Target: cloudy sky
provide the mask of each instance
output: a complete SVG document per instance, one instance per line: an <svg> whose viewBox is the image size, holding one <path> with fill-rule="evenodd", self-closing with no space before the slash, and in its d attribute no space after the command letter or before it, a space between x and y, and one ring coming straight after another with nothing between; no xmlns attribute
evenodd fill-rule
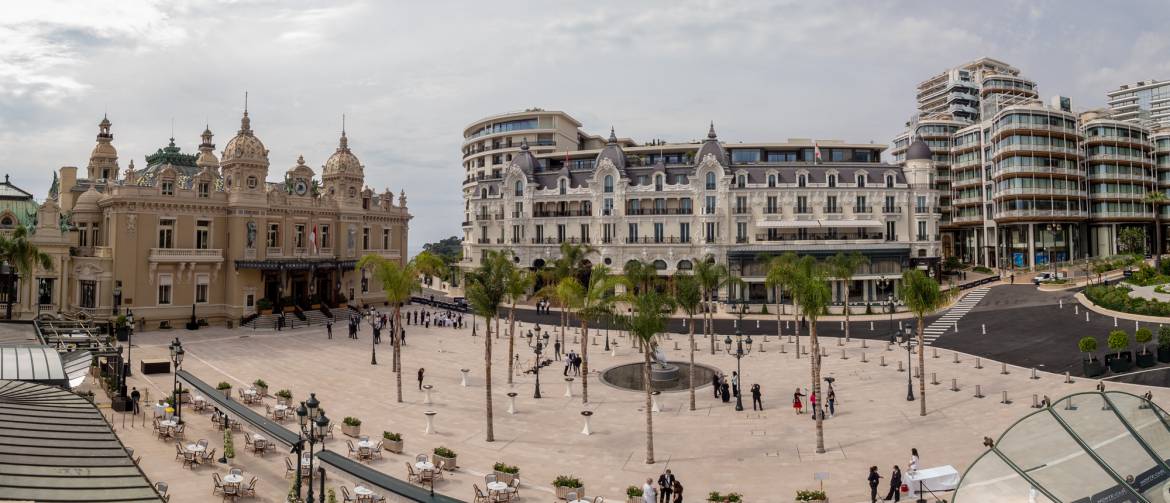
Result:
<svg viewBox="0 0 1170 503"><path fill-rule="evenodd" d="M1151 78L1170 79L1170 3L1133 0L1121 8L1094 1L945 2L697 1L630 2L605 0L581 2L190 0L46 1L8 3L0 25L0 161L15 183L43 199L53 170L65 165L85 167L101 115L108 111L123 167L164 145L172 131L184 150L193 151L206 121L221 148L238 128L245 89L249 92L253 128L270 149L273 181L302 154L317 168L335 148L342 114L347 114L350 145L365 165L368 185L407 191L412 212L411 253L425 242L460 233L461 129L479 117L536 106L568 111L598 134L613 124L620 136L688 140L702 136L710 119L726 141L763 141L802 136L888 143L913 111L915 83L945 68L986 55L1007 61L1038 82L1042 95L1067 94L1080 109L1103 105L1105 91L1124 83Z"/></svg>

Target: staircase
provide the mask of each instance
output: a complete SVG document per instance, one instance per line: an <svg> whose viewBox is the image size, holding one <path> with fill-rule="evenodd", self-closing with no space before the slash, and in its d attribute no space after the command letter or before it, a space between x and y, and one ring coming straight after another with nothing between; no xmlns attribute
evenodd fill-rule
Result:
<svg viewBox="0 0 1170 503"><path fill-rule="evenodd" d="M318 309L303 310L303 320L292 313L287 313L285 319L285 329L293 329L316 326L324 326L328 317ZM274 314L259 315L248 322L241 324L241 327L256 330L275 330L278 316ZM335 325L344 324L354 312L349 307L344 305L340 307L331 309Z"/></svg>

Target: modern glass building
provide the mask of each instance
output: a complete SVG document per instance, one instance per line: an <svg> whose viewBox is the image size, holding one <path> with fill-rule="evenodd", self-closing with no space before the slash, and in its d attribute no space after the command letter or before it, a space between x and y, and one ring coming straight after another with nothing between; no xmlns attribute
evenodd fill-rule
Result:
<svg viewBox="0 0 1170 503"><path fill-rule="evenodd" d="M1166 412L1145 398L1120 391L1074 393L1026 416L1005 431L994 444L967 469L954 496L954 503L985 502L1010 503L1058 502L1080 503L1101 502L1166 502L1170 483L1170 426Z"/></svg>

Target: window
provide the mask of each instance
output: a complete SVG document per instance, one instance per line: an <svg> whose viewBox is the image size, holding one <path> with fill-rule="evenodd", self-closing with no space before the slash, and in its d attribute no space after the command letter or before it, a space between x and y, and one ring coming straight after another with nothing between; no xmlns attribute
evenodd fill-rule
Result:
<svg viewBox="0 0 1170 503"><path fill-rule="evenodd" d="M705 209L704 214L714 214L716 205L716 196L705 196Z"/></svg>
<svg viewBox="0 0 1170 503"><path fill-rule="evenodd" d="M161 190L162 194L167 196L174 195L174 181L161 181Z"/></svg>
<svg viewBox="0 0 1170 503"><path fill-rule="evenodd" d="M859 213L868 213L869 209L867 205L867 200L866 196L858 195L855 201L855 211Z"/></svg>
<svg viewBox="0 0 1170 503"><path fill-rule="evenodd" d="M257 177L253 176L249 176L246 181L248 189L253 189L257 187L258 185L258 181Z"/></svg>
<svg viewBox="0 0 1170 503"><path fill-rule="evenodd" d="M101 228L100 223L94 222L91 227L91 233L92 237L91 242L93 246L102 246L102 239Z"/></svg>
<svg viewBox="0 0 1170 503"><path fill-rule="evenodd" d="M612 175L607 175L604 178L603 187L604 193L612 193L614 190L614 180Z"/></svg>
<svg viewBox="0 0 1170 503"><path fill-rule="evenodd" d="M661 175L656 175L655 178L655 191L662 191L664 182L663 178L665 178Z"/></svg>
<svg viewBox="0 0 1170 503"><path fill-rule="evenodd" d="M732 150L732 163L756 163L760 161L760 150L734 149L736 150Z"/></svg>
<svg viewBox="0 0 1170 503"><path fill-rule="evenodd" d="M774 174L769 174L767 178L767 186L770 188L774 188L776 185L776 175Z"/></svg>
<svg viewBox="0 0 1170 503"><path fill-rule="evenodd" d="M797 196L796 213L801 214L809 213L808 201L807 196Z"/></svg>
<svg viewBox="0 0 1170 503"><path fill-rule="evenodd" d="M689 223L683 222L679 224L679 238L680 242L685 243L690 243L690 230Z"/></svg>
<svg viewBox="0 0 1170 503"><path fill-rule="evenodd" d="M653 235L655 243L662 243L664 240L664 224L660 222L654 222L653 225Z"/></svg>
<svg viewBox="0 0 1170 503"><path fill-rule="evenodd" d="M827 181L828 187L836 187L837 185L837 176L834 174L829 174L827 178Z"/></svg>
<svg viewBox="0 0 1170 503"><path fill-rule="evenodd" d="M79 280L79 305L83 308L88 308L92 309L97 307L97 281L91 280Z"/></svg>
<svg viewBox="0 0 1170 503"><path fill-rule="evenodd" d="M294 224L294 248L305 248L305 237L306 224Z"/></svg>
<svg viewBox="0 0 1170 503"><path fill-rule="evenodd" d="M198 198L208 198L210 194L210 182L200 182L198 185Z"/></svg>
<svg viewBox="0 0 1170 503"><path fill-rule="evenodd" d="M826 196L826 212L832 213L836 213L840 211L837 202L837 196Z"/></svg>
<svg viewBox="0 0 1170 503"><path fill-rule="evenodd" d="M692 200L689 198L680 199L680 214L692 214Z"/></svg>
<svg viewBox="0 0 1170 503"><path fill-rule="evenodd" d="M884 211L891 213L895 211L895 196L885 196L885 200L883 208Z"/></svg>
<svg viewBox="0 0 1170 503"><path fill-rule="evenodd" d="M195 303L207 303L209 294L209 275L205 274L200 274L196 276L195 295Z"/></svg>
<svg viewBox="0 0 1170 503"><path fill-rule="evenodd" d="M628 238L630 242L636 242L638 239L638 223L628 223Z"/></svg>
<svg viewBox="0 0 1170 503"><path fill-rule="evenodd" d="M886 233L885 240L890 241L896 240L896 221L886 221Z"/></svg>
<svg viewBox="0 0 1170 503"><path fill-rule="evenodd" d="M160 219L158 231L158 248L172 248L175 223L175 219Z"/></svg>
<svg viewBox="0 0 1170 503"><path fill-rule="evenodd" d="M331 246L330 239L330 225L320 225L320 246L323 248L328 248Z"/></svg>
<svg viewBox="0 0 1170 503"><path fill-rule="evenodd" d="M369 289L369 283L368 279L366 275L366 271L363 269L361 274L360 283L361 293L368 293Z"/></svg>
<svg viewBox="0 0 1170 503"><path fill-rule="evenodd" d="M579 231L580 229L580 238L582 243L589 243L590 239L589 224L580 224Z"/></svg>
<svg viewBox="0 0 1170 503"><path fill-rule="evenodd" d="M516 181L514 187L514 195L520 197L518 196L523 196L523 183L520 181Z"/></svg>
<svg viewBox="0 0 1170 503"><path fill-rule="evenodd" d="M714 172L708 172L705 176L706 182L705 186L706 190L716 190L716 177Z"/></svg>
<svg viewBox="0 0 1170 503"><path fill-rule="evenodd" d="M866 185L866 175L862 174L858 174L856 178L856 183L857 187L865 187Z"/></svg>
<svg viewBox="0 0 1170 503"><path fill-rule="evenodd" d="M38 281L38 304L44 305L53 304L53 291L55 278L40 278Z"/></svg>
<svg viewBox="0 0 1170 503"><path fill-rule="evenodd" d="M716 224L715 222L705 222L705 241L708 243L714 243L717 237Z"/></svg>
<svg viewBox="0 0 1170 503"><path fill-rule="evenodd" d="M211 222L206 220L198 220L196 223L195 244L197 249L208 249L210 246L210 228Z"/></svg>
<svg viewBox="0 0 1170 503"><path fill-rule="evenodd" d="M807 175L805 174L801 174L799 175L798 176L798 184L797 182L798 187L806 187L807 185Z"/></svg>
<svg viewBox="0 0 1170 503"><path fill-rule="evenodd" d="M565 195L567 191L567 181L563 179L560 179L558 185L559 194Z"/></svg>
<svg viewBox="0 0 1170 503"><path fill-rule="evenodd" d="M736 179L738 181L736 182L738 187L746 187L747 185L747 176L744 174L739 174Z"/></svg>
<svg viewBox="0 0 1170 503"><path fill-rule="evenodd" d="M927 221L918 221L917 223L918 231L917 240L922 241L927 240Z"/></svg>
<svg viewBox="0 0 1170 503"><path fill-rule="evenodd" d="M170 305L172 302L172 274L159 274L158 276L157 305Z"/></svg>
<svg viewBox="0 0 1170 503"><path fill-rule="evenodd" d="M281 246L280 233L280 225L277 223L270 223L268 227L267 240L267 247L272 248L277 248Z"/></svg>
<svg viewBox="0 0 1170 503"><path fill-rule="evenodd" d="M747 222L736 222L736 242L742 243L747 241Z"/></svg>
<svg viewBox="0 0 1170 503"><path fill-rule="evenodd" d="M362 249L366 250L370 249L369 241L370 239L370 227L364 227L362 234ZM485 231L484 236L486 240L486 233Z"/></svg>
<svg viewBox="0 0 1170 503"><path fill-rule="evenodd" d="M89 240L88 223L77 223L78 231L78 243L79 247L85 247L89 246Z"/></svg>
<svg viewBox="0 0 1170 503"><path fill-rule="evenodd" d="M557 242L562 243L566 241L567 235L566 228L565 224L557 224Z"/></svg>

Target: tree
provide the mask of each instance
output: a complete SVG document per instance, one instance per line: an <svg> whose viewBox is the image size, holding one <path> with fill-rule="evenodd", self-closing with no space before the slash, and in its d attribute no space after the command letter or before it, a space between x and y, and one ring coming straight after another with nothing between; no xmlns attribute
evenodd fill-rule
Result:
<svg viewBox="0 0 1170 503"><path fill-rule="evenodd" d="M0 260L9 264L14 272L7 279L8 294L6 304L6 319L12 319L12 310L16 281L14 276L26 278L31 284L34 266L46 271L52 270L53 265L52 258L47 254L41 251L28 240L28 230L22 225L18 225L9 236L0 235Z"/></svg>
<svg viewBox="0 0 1170 503"><path fill-rule="evenodd" d="M367 254L358 261L356 268L371 271L373 279L381 284L387 301L393 304L394 326L398 329L402 328L401 317L401 307L410 297L412 293L420 289L417 270L412 262L403 267L396 261L387 259L375 254ZM397 334L391 334L393 353L392 357L394 370L396 374L396 401L402 403L401 341Z"/></svg>
<svg viewBox="0 0 1170 503"><path fill-rule="evenodd" d="M592 268L586 285L577 285L581 288L576 293L575 303L582 333L581 344L581 369L582 403L588 403L588 380L589 364L588 355L589 323L612 315L615 298L614 293L615 286L621 282L620 278L612 276L608 267L599 264Z"/></svg>
<svg viewBox="0 0 1170 503"><path fill-rule="evenodd" d="M1144 228L1136 227L1129 227L1121 230L1118 234L1118 238L1119 248L1122 253L1137 255L1143 255L1146 248L1146 233Z"/></svg>
<svg viewBox="0 0 1170 503"><path fill-rule="evenodd" d="M811 389L813 394L818 397L818 408L824 401L824 395L820 392L821 358L817 333L817 321L831 301L831 294L823 268L810 256L804 256L795 265L796 272L793 294L800 307L801 312L809 322ZM816 423L816 433L817 453L824 453L823 413L814 408L813 412Z"/></svg>
<svg viewBox="0 0 1170 503"><path fill-rule="evenodd" d="M532 288L534 283L534 275L526 270L513 266L509 269L505 287L506 298L510 302L509 317L508 356L508 385L513 383L515 347L514 343L515 335L515 310L517 302L523 299Z"/></svg>
<svg viewBox="0 0 1170 503"><path fill-rule="evenodd" d="M677 305L686 315L689 334L688 350L690 367L688 377L689 399L689 407L692 411L696 409L695 400L694 363L695 344L694 315L699 312L702 300L702 296L698 281L693 275L676 273L673 280L674 285L675 301Z"/></svg>
<svg viewBox="0 0 1170 503"><path fill-rule="evenodd" d="M556 289L559 283L565 278L578 276L581 272L581 267L587 256L596 251L593 247L587 244L575 244L563 241L560 246L560 257L554 261L553 267L541 270L541 274L546 286L539 293L557 300L560 311L560 339L563 347L567 321L565 300L557 295Z"/></svg>
<svg viewBox="0 0 1170 503"><path fill-rule="evenodd" d="M703 294L704 308L704 334L710 337L710 353L714 355L714 339L713 316L709 304L717 298L718 290L726 284L729 272L724 264L716 264L713 257L709 255L695 265L694 275L698 281Z"/></svg>
<svg viewBox="0 0 1170 503"><path fill-rule="evenodd" d="M449 263L458 262L462 257L462 239L457 236L452 236L433 243L427 243L423 245L423 250L431 253L442 258Z"/></svg>
<svg viewBox="0 0 1170 503"><path fill-rule="evenodd" d="M1155 261L1155 269L1161 273L1161 258L1163 246L1161 219L1160 211L1162 205L1166 204L1168 198L1165 192L1159 190L1148 192L1144 198L1144 202L1151 205L1154 217L1155 238L1153 250Z"/></svg>
<svg viewBox="0 0 1170 503"><path fill-rule="evenodd" d="M855 251L848 253L840 252L828 259L829 274L842 282L844 303L845 327L845 337L848 342L850 338L850 327L849 323L850 311L848 302L850 285L854 276L860 267L869 263L869 258Z"/></svg>
<svg viewBox="0 0 1170 503"><path fill-rule="evenodd" d="M643 353L643 374L642 378L645 395L644 407L646 422L646 464L654 464L652 405L651 357L655 336L665 329L667 313L673 311L673 301L665 294L653 290L636 294L628 291L622 298L632 306L632 312L625 318L625 324L630 334L642 342L646 349Z"/></svg>
<svg viewBox="0 0 1170 503"><path fill-rule="evenodd" d="M637 260L630 260L623 265L623 283L628 293L638 294L656 290L656 284L658 280L657 270L650 264ZM639 345L639 347L644 349L644 346Z"/></svg>
<svg viewBox="0 0 1170 503"><path fill-rule="evenodd" d="M774 294L777 308L777 329L778 337L783 336L780 322L782 310L782 293L786 289L791 291L795 286L796 275L797 271L795 266L799 260L798 256L792 252L787 252L782 255L770 258L766 278L766 285L771 286L776 290ZM795 330L797 350L794 357L800 359L799 342L799 329ZM793 318L794 324L798 323L797 314L794 309Z"/></svg>
<svg viewBox="0 0 1170 503"><path fill-rule="evenodd" d="M494 442L494 435L492 401L492 358L491 318L498 315L498 310L507 293L507 283L509 275L509 268L513 266L508 253L501 251L488 251L482 264L477 268L466 275L465 286L468 300L475 313L485 318L484 356L485 378L485 400L486 442Z"/></svg>
<svg viewBox="0 0 1170 503"><path fill-rule="evenodd" d="M928 276L921 270L915 268L907 270L903 273L899 293L903 302L914 315L917 320L917 334L920 402L920 416L926 416L926 403L924 341L925 318L930 314L946 306L955 295L957 289L942 290L938 282Z"/></svg>
<svg viewBox="0 0 1170 503"><path fill-rule="evenodd" d="M413 257L412 262L414 263L416 271L427 278L427 283L430 284L430 277L439 277L441 281L446 277L449 266L443 257L429 251L424 251Z"/></svg>

